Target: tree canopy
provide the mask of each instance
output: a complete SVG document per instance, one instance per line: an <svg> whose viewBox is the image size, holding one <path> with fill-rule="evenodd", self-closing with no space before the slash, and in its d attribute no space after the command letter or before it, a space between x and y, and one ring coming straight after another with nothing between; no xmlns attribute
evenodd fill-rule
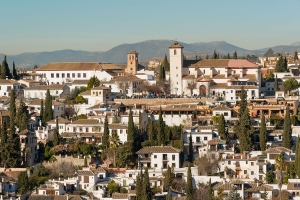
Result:
<svg viewBox="0 0 300 200"><path fill-rule="evenodd" d="M87 90L91 90L92 88L100 86L100 80L95 75L89 79L87 86Z"/></svg>
<svg viewBox="0 0 300 200"><path fill-rule="evenodd" d="M299 84L297 80L296 79L292 77L293 78L290 78L284 82L283 81L283 86L286 91L288 91L289 94L291 91L296 89L299 88Z"/></svg>

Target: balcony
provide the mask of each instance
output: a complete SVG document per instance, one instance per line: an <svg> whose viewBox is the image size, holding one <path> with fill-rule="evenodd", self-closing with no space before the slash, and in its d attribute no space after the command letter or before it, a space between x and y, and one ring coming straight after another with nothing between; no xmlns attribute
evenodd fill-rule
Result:
<svg viewBox="0 0 300 200"><path fill-rule="evenodd" d="M139 158L139 161L145 163L151 162L151 158L149 157L142 157L144 158Z"/></svg>

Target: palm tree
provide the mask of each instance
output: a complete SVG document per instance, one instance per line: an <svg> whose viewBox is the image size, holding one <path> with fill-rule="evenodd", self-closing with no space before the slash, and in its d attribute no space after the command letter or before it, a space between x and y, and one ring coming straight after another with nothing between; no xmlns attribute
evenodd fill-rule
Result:
<svg viewBox="0 0 300 200"><path fill-rule="evenodd" d="M118 134L115 132L113 132L109 138L110 146L110 148L114 150L114 166L116 166L115 159L115 153L116 149L119 145L119 141L120 142Z"/></svg>
<svg viewBox="0 0 300 200"><path fill-rule="evenodd" d="M281 200L281 191L282 185L283 175L283 171L285 168L284 156L281 152L281 154L279 154L275 160L275 166L277 173L278 186L280 190L280 200Z"/></svg>

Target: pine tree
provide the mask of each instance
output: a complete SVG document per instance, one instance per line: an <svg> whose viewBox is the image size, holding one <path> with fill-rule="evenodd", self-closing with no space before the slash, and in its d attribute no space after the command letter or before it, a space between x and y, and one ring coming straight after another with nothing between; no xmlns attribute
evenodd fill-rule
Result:
<svg viewBox="0 0 300 200"><path fill-rule="evenodd" d="M145 168L143 179L143 200L151 200L151 191L149 177L148 168Z"/></svg>
<svg viewBox="0 0 300 200"><path fill-rule="evenodd" d="M208 200L213 200L213 192L211 182L211 178L209 179L208 188Z"/></svg>
<svg viewBox="0 0 300 200"><path fill-rule="evenodd" d="M180 166L182 166L184 162L184 149L185 151L184 142L184 133L183 135L182 131L180 131L181 135L180 146L181 153L180 151Z"/></svg>
<svg viewBox="0 0 300 200"><path fill-rule="evenodd" d="M13 60L13 65L12 78L16 80L19 80L19 77L16 70L15 66L15 62Z"/></svg>
<svg viewBox="0 0 300 200"><path fill-rule="evenodd" d="M165 138L164 127L164 123L162 115L162 109L161 106L159 111L158 126L158 145L161 146L159 145L164 145L165 143Z"/></svg>
<svg viewBox="0 0 300 200"><path fill-rule="evenodd" d="M186 200L192 200L193 198L193 192L194 192L192 180L191 167L190 163L189 162L187 176L186 191L186 196L187 196Z"/></svg>
<svg viewBox="0 0 300 200"><path fill-rule="evenodd" d="M287 70L287 62L286 58L283 58L283 55L281 55L278 60L276 64L275 71L278 72L286 72Z"/></svg>
<svg viewBox="0 0 300 200"><path fill-rule="evenodd" d="M279 87L278 83L277 74L276 75L274 85L274 87L275 91L279 91Z"/></svg>
<svg viewBox="0 0 300 200"><path fill-rule="evenodd" d="M284 122L283 139L283 144L285 148L291 149L292 143L293 142L292 137L292 130L291 125L290 112L289 105L287 105L286 110L285 118Z"/></svg>
<svg viewBox="0 0 300 200"><path fill-rule="evenodd" d="M89 79L87 86L87 90L91 90L92 88L100 86L100 81L95 75Z"/></svg>
<svg viewBox="0 0 300 200"><path fill-rule="evenodd" d="M248 151L252 149L253 143L252 136L254 131L252 126L251 124L251 120L248 107L247 106L247 92L245 91L243 86L242 85L240 97L241 98L239 111L238 112L238 119L235 124L234 129L234 131L237 136L239 140L239 147L241 151Z"/></svg>
<svg viewBox="0 0 300 200"><path fill-rule="evenodd" d="M40 119L43 127L44 125L44 119L43 121L44 115L44 109L45 111L44 105L44 101L45 100L41 99L40 110Z"/></svg>
<svg viewBox="0 0 300 200"><path fill-rule="evenodd" d="M102 138L102 144L106 147L104 148L108 149L110 144L109 139L109 128L107 114L105 117L104 126L104 130Z"/></svg>
<svg viewBox="0 0 300 200"><path fill-rule="evenodd" d="M59 129L58 122L58 118L56 118L56 126L54 130L53 137L53 145L55 146L60 144L59 137Z"/></svg>
<svg viewBox="0 0 300 200"><path fill-rule="evenodd" d="M298 136L296 148L295 155L295 168L296 168L295 170L296 174L298 177L299 179L300 177L300 137Z"/></svg>
<svg viewBox="0 0 300 200"><path fill-rule="evenodd" d="M224 140L228 141L229 139L227 134L225 133L227 133L225 127L225 119L223 114L221 114L219 118L217 129L218 129L218 133L222 140Z"/></svg>
<svg viewBox="0 0 300 200"><path fill-rule="evenodd" d="M233 59L239 59L237 58L237 54L236 50L233 54Z"/></svg>
<svg viewBox="0 0 300 200"><path fill-rule="evenodd" d="M45 104L45 109L43 118L44 120L44 124L47 124L45 123L53 119L52 103L52 96L50 94L49 88L46 93Z"/></svg>
<svg viewBox="0 0 300 200"><path fill-rule="evenodd" d="M227 198L226 196L226 200L242 200L242 197L241 199L239 192L238 194L237 190L235 186L232 186L230 193L229 191Z"/></svg>
<svg viewBox="0 0 300 200"><path fill-rule="evenodd" d="M15 131L15 126L16 110L16 106L15 101L16 99L14 90L12 90L10 94L10 123L9 125L11 130L14 129Z"/></svg>
<svg viewBox="0 0 300 200"><path fill-rule="evenodd" d="M261 151L265 151L266 150L267 134L266 127L265 116L263 112L262 114L261 122L260 131L260 136L259 134L260 142L260 147Z"/></svg>
<svg viewBox="0 0 300 200"><path fill-rule="evenodd" d="M192 163L194 159L194 154L193 150L192 137L190 133L189 142L189 153L188 158L190 163Z"/></svg>

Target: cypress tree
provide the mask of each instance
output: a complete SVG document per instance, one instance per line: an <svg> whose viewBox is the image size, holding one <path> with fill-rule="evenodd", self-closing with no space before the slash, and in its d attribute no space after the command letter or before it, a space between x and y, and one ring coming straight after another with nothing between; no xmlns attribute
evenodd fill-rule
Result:
<svg viewBox="0 0 300 200"><path fill-rule="evenodd" d="M191 165L189 162L187 176L186 192L186 196L187 196L186 200L192 200L193 198L193 193L194 191L192 181L191 166Z"/></svg>
<svg viewBox="0 0 300 200"><path fill-rule="evenodd" d="M239 140L239 147L241 151L248 151L252 149L253 143L252 136L254 131L252 126L251 124L251 120L248 107L247 106L247 92L245 91L243 86L242 85L240 97L241 98L239 111L238 112L238 119L236 122L234 127L234 131L237 136Z"/></svg>
<svg viewBox="0 0 300 200"><path fill-rule="evenodd" d="M283 55L281 55L278 60L276 64L275 71L278 72L286 72L287 70L287 62L286 58L287 57L283 58Z"/></svg>
<svg viewBox="0 0 300 200"><path fill-rule="evenodd" d="M7 61L6 56L5 54L4 59L1 66L1 79L7 79L5 78L11 79L11 76Z"/></svg>
<svg viewBox="0 0 300 200"><path fill-rule="evenodd" d="M150 186L149 177L148 168L145 168L143 179L143 200L151 200L151 190Z"/></svg>
<svg viewBox="0 0 300 200"><path fill-rule="evenodd" d="M175 176L173 172L171 167L168 165L167 170L165 173L164 180L164 191L168 191L170 189L173 179L174 181Z"/></svg>
<svg viewBox="0 0 300 200"><path fill-rule="evenodd" d="M209 59L208 53L206 56L206 59Z"/></svg>
<svg viewBox="0 0 300 200"><path fill-rule="evenodd" d="M219 119L217 129L218 129L218 133L222 140L224 140L228 141L228 137L226 133L225 126L225 119L223 114L221 114Z"/></svg>
<svg viewBox="0 0 300 200"><path fill-rule="evenodd" d="M4 120L1 130L1 162L4 166L5 168L6 166L6 162L9 155L8 156L7 147L7 134L6 129L7 131L6 123Z"/></svg>
<svg viewBox="0 0 300 200"><path fill-rule="evenodd" d="M164 59L162 62L162 67L164 67L165 71L170 71L170 65L167 58L166 53Z"/></svg>
<svg viewBox="0 0 300 200"><path fill-rule="evenodd" d="M135 137L135 128L133 120L132 110L130 108L129 112L128 127L127 141L130 141L134 143L136 138Z"/></svg>
<svg viewBox="0 0 300 200"><path fill-rule="evenodd" d="M87 158L85 156L84 161L84 167L87 167Z"/></svg>
<svg viewBox="0 0 300 200"><path fill-rule="evenodd" d="M237 59L237 53L236 50L233 54L233 59Z"/></svg>
<svg viewBox="0 0 300 200"><path fill-rule="evenodd" d="M265 151L266 150L267 134L266 127L265 116L263 112L262 114L261 122L260 131L260 136L259 134L260 140L260 147L261 151Z"/></svg>
<svg viewBox="0 0 300 200"><path fill-rule="evenodd" d="M295 155L295 168L296 168L295 170L296 174L298 177L299 179L300 177L300 137L298 136L296 148Z"/></svg>
<svg viewBox="0 0 300 200"><path fill-rule="evenodd" d="M211 178L209 179L208 188L208 200L213 200L213 192L211 182Z"/></svg>
<svg viewBox="0 0 300 200"><path fill-rule="evenodd" d="M189 154L188 159L189 157L189 162L192 163L194 159L194 154L193 150L192 137L190 133L189 142Z"/></svg>
<svg viewBox="0 0 300 200"><path fill-rule="evenodd" d="M20 142L19 135L11 131L7 138L7 145L5 151L6 158L5 163L5 167L16 167L20 165L20 159L21 155ZM6 130L5 129L5 134L7 134Z"/></svg>
<svg viewBox="0 0 300 200"><path fill-rule="evenodd" d="M296 50L294 53L294 61L298 60L299 59L298 56L298 52Z"/></svg>
<svg viewBox="0 0 300 200"><path fill-rule="evenodd" d="M106 114L104 124L104 130L102 140L102 142L106 149L108 149L110 144L109 139L109 132L108 119Z"/></svg>
<svg viewBox="0 0 300 200"><path fill-rule="evenodd" d="M138 200L142 200L143 198L143 174L141 170L140 174L139 172L136 179L136 199Z"/></svg>
<svg viewBox="0 0 300 200"><path fill-rule="evenodd" d="M40 110L40 119L42 123L42 126L44 126L44 101L45 100L41 99Z"/></svg>
<svg viewBox="0 0 300 200"><path fill-rule="evenodd" d="M45 104L45 108L44 115L43 120L44 118L44 123L45 123L53 119L52 103L52 96L50 94L49 88L46 93Z"/></svg>
<svg viewBox="0 0 300 200"><path fill-rule="evenodd" d="M162 80L165 81L166 77L165 69L166 68L162 67Z"/></svg>
<svg viewBox="0 0 300 200"><path fill-rule="evenodd" d="M215 49L213 53L212 59L218 59L218 56Z"/></svg>
<svg viewBox="0 0 300 200"><path fill-rule="evenodd" d="M161 106L159 112L158 127L158 145L161 146L159 145L164 145L165 143L164 125L164 123L162 115L162 110Z"/></svg>
<svg viewBox="0 0 300 200"><path fill-rule="evenodd" d="M19 107L17 112L16 119L16 124L19 129L19 131L22 131L28 128L28 122L29 120L27 107L23 101L22 99L21 99Z"/></svg>
<svg viewBox="0 0 300 200"><path fill-rule="evenodd" d="M184 142L184 135L181 130L181 134L180 147L181 152L180 153L180 166L182 166L184 162L184 149L185 151Z"/></svg>
<svg viewBox="0 0 300 200"><path fill-rule="evenodd" d="M16 80L19 80L19 77L16 70L15 66L15 62L13 60L13 65L12 78Z"/></svg>
<svg viewBox="0 0 300 200"><path fill-rule="evenodd" d="M148 140L152 142L153 141L154 133L154 125L152 120L151 120L147 123L149 123L148 130Z"/></svg>
<svg viewBox="0 0 300 200"><path fill-rule="evenodd" d="M55 146L60 144L59 137L59 128L58 123L58 119L56 116L56 126L54 130L53 137L53 145Z"/></svg>
<svg viewBox="0 0 300 200"><path fill-rule="evenodd" d="M26 171L24 173L24 171L20 173L18 177L18 187L19 185L18 192L20 194L25 194L29 191L30 187L28 175Z"/></svg>
<svg viewBox="0 0 300 200"><path fill-rule="evenodd" d="M275 91L279 91L278 81L277 77L277 73L276 75L274 85L274 87Z"/></svg>
<svg viewBox="0 0 300 200"><path fill-rule="evenodd" d="M230 54L228 52L227 57L229 59L231 59Z"/></svg>
<svg viewBox="0 0 300 200"><path fill-rule="evenodd" d="M162 65L160 65L159 72L159 81L162 81L163 79L163 69Z"/></svg>
<svg viewBox="0 0 300 200"><path fill-rule="evenodd" d="M14 129L15 125L16 111L16 106L15 102L16 98L15 95L14 90L11 90L10 97L10 123L9 125L11 130Z"/></svg>
<svg viewBox="0 0 300 200"><path fill-rule="evenodd" d="M292 137L292 130L291 125L290 112L289 105L287 105L286 110L285 118L284 122L283 139L283 144L285 148L291 149L292 143L293 142Z"/></svg>

